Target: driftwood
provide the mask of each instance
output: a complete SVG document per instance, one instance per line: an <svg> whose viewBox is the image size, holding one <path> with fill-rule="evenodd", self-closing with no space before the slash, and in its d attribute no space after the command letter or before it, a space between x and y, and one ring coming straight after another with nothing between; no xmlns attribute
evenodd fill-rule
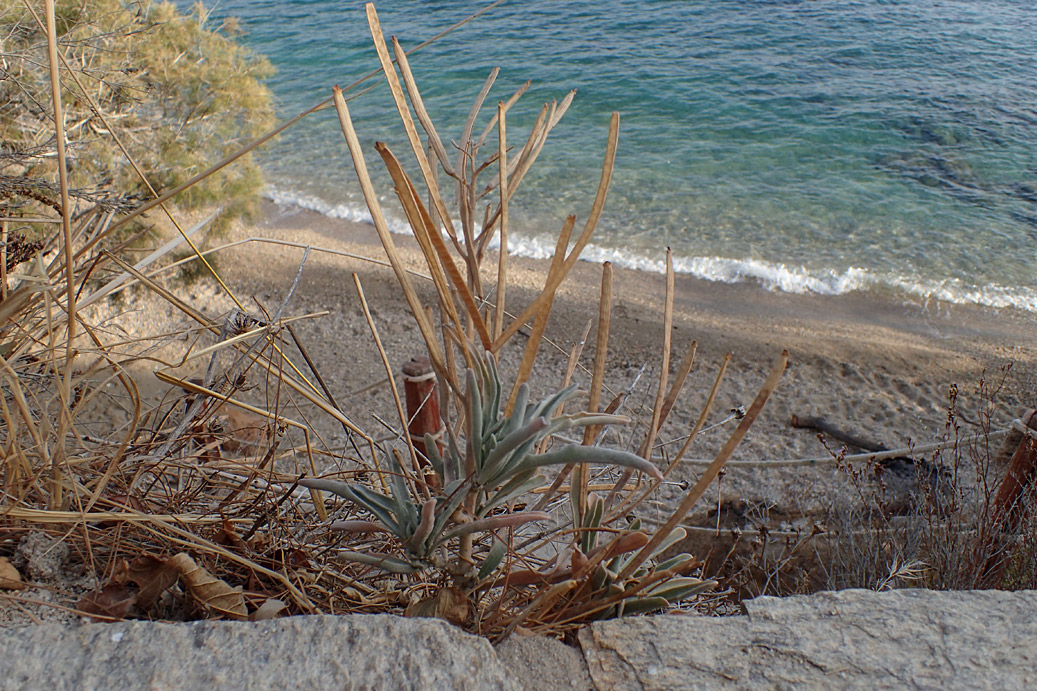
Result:
<svg viewBox="0 0 1037 691"><path fill-rule="evenodd" d="M977 583L979 588L996 588L1002 583L1005 571L1012 561L1012 549L998 548L1005 535L1017 532L1023 518L1033 508L1030 501L1037 472L1037 441L1030 435L1029 430L1037 430L1037 410L1029 410L1022 418L1022 426L1026 431L1019 430L1019 442L1007 466L1005 476L994 499L990 531L986 534L980 534L976 548L988 554Z"/></svg>
<svg viewBox="0 0 1037 691"><path fill-rule="evenodd" d="M877 453L892 450L887 446L881 443L864 439L852 433L841 429L819 417L798 416L793 414L790 421L790 426L800 429L813 429L826 436L866 452ZM899 475L915 474L919 470L927 476L932 476L935 470L932 464L924 459L915 459L905 456L891 457L877 460L878 465L887 470Z"/></svg>
<svg viewBox="0 0 1037 691"><path fill-rule="evenodd" d="M828 423L821 417L804 417L793 415L790 422L791 427L803 429L813 429L827 436L864 451L873 452L889 451L889 447L877 442L868 441Z"/></svg>

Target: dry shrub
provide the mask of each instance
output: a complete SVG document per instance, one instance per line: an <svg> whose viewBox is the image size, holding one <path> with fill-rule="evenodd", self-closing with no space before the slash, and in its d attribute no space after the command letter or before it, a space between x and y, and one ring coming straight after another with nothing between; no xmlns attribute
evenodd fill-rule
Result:
<svg viewBox="0 0 1037 691"><path fill-rule="evenodd" d="M1010 367L1004 367L993 382L982 377L975 392L981 403L977 419L964 422L958 411L958 389L951 386L945 437L954 444L914 463L916 489L907 510L891 511L880 470L870 466L844 468L861 501L833 518L836 536L830 541L827 585L831 588L859 587L878 588L913 585L945 590L988 588L1015 590L1037 587L1037 519L1034 515L1034 487L1025 490L1006 513L999 510L997 498L1008 472L1008 460L1019 446L1034 443L1022 434L1009 435L1000 444L992 438L994 416Z"/></svg>
<svg viewBox="0 0 1037 691"><path fill-rule="evenodd" d="M100 619L128 616L261 618L279 613L392 612L439 616L498 640L519 628L561 634L592 618L669 609L712 585L696 577L693 555L659 556L684 533L679 525L742 441L783 372L788 354L780 356L759 394L715 459L658 530L650 533L629 517L671 473L705 422L723 376L723 366L706 406L668 468L656 469L647 458L694 362L694 343L670 382L673 270L669 256L659 379L652 411L635 450L625 451L599 446L607 426L620 424L625 395L611 396L605 384L612 268L604 265L596 345L587 402L574 412L575 388L564 388L539 405L528 402L528 387L556 291L594 232L610 183L620 124L616 114L610 123L602 177L589 218L577 235L573 216L565 220L543 291L514 317L507 301L507 252L500 252L492 271L482 265L491 237L507 247L508 203L573 97L545 105L519 150L508 145L506 117L526 87L498 105L479 136L474 126L497 71L493 71L464 126L452 161L425 111L402 49L394 39L395 67L371 5L367 9L372 35L422 177L416 184L387 146L378 144L435 286L433 305L424 305L389 236L348 112L344 90L334 89L333 99L387 257L411 310L438 381L444 437L425 439L422 455L407 434L408 421L357 276L355 286L389 379L399 418L393 436L378 440L356 425L330 389L291 324L322 315L293 313L291 305L309 250L280 303L250 310L189 240L191 233L162 205L180 235L146 259L132 264L118 248L100 249L115 229L228 165L323 104L316 106L232 154L207 172L133 209L99 200L73 214L63 179L58 204L44 221L44 247L7 277L0 312L0 413L4 417L1 514L4 551L30 532L45 532L70 545L99 583L78 609ZM153 340L98 327L91 307L134 284L183 313L191 326ZM227 315L209 316L176 296L149 266L184 243L237 308ZM496 370L495 355L529 322L531 332L518 370L505 380ZM144 369L171 386L158 401L141 396L130 368ZM87 423L99 411L121 410L125 421L105 427ZM350 445L335 449L321 434L330 424L342 427ZM436 181L442 173L458 188L451 212ZM190 346L173 359L162 348L182 337ZM571 354L566 385L580 360L582 338ZM583 431L582 439L563 441L557 435L572 427ZM180 373L191 366L205 370L197 380ZM539 473L540 467L559 468L551 479Z"/></svg>
<svg viewBox="0 0 1037 691"><path fill-rule="evenodd" d="M974 391L979 404L973 420L959 413L958 388L950 387L944 448L916 456L916 461L849 461L844 448L833 454L844 484L823 514L814 517L813 528L793 533L719 534L714 537L704 571L731 589L740 598L856 588L881 590L899 587L924 587L942 590L989 588L1011 590L1037 588L1037 517L1033 509L1037 496L1031 483L1009 504L997 499L1008 475L1009 461L1018 448L1033 450L1033 438L1017 432L1006 435L995 427L994 419L1011 367L1006 365L992 381L982 377Z"/></svg>
<svg viewBox="0 0 1037 691"><path fill-rule="evenodd" d="M925 587L942 590L989 588L1012 590L1037 588L1037 518L1033 509L1037 495L1030 478L1020 478L1022 489L1016 496L1008 491L1009 463L1016 451L1033 453L1034 439L1015 428L1025 422L1016 419L1008 430L994 421L1007 410L1001 399L1010 379L1011 365L1004 366L992 380L983 376L975 388L967 416L961 412L958 387L950 386L946 427L941 438L914 449L847 455L847 448L829 449L837 473L828 500L808 511L789 511L763 502L723 501L707 513L696 516L687 538L674 548L694 553L703 560L702 576L717 580L726 598L719 608L729 610L744 600L763 595L782 596L852 588L883 590L900 587ZM790 461L791 466L822 461ZM818 436L828 446L825 433Z"/></svg>

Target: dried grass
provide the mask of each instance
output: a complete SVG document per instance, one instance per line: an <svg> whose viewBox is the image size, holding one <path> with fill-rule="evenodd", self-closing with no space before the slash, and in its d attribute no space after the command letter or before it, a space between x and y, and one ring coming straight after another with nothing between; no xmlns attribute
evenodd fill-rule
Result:
<svg viewBox="0 0 1037 691"><path fill-rule="evenodd" d="M497 640L520 628L559 635L593 618L667 606L666 588L692 596L708 585L689 578L698 564L690 555L665 562L658 557L749 430L785 368L784 353L730 439L660 530L648 535L625 517L663 482L627 475L596 484L601 468L584 460L615 417L593 417L573 462L554 478L510 499L504 515L486 518L480 533L460 531L439 568L417 572L387 571L403 546L385 532L328 533L333 522L372 524L360 507L298 484L305 475L344 479L382 493L398 486L428 506L436 491L407 432L408 422L358 276L355 287L392 390L399 424L391 439L378 441L355 424L333 395L291 324L320 314L293 314L291 304L307 254L279 306L248 311L165 202L329 102L334 104L385 254L407 301L438 379L448 443L458 445L472 434L470 375L533 319L532 333L510 390L495 393L510 413L532 373L556 293L594 233L611 185L619 134L620 115L610 117L600 181L589 216L574 243L575 216L565 219L542 291L512 318L506 298L508 205L572 100L572 93L544 106L520 149L509 151L506 114L526 89L499 103L480 137L474 138L475 126L496 75L491 73L470 112L452 163L422 101L404 51L394 38L392 61L373 7L367 8L374 43L421 176L416 184L385 144L377 146L422 251L436 304L425 304L393 243L342 90L192 180L115 219L101 204L75 211L63 194L59 219L41 208L47 246L61 250L48 266L37 253L14 278L4 262L5 280L17 280L0 305L0 403L2 466L0 525L6 545L40 530L74 545L100 584L140 587L142 558L179 569L180 586L171 585L156 601L133 600L123 612L168 617L254 615L284 606L285 613L433 612ZM194 326L158 340L161 347L182 336L194 343L180 360L163 362L150 334L116 338L93 322L92 306L133 284L180 311ZM210 316L181 299L149 267L185 242L239 309L223 317ZM672 386L668 386L674 274L669 257L660 371L652 414L638 446L646 459L695 362L692 342ZM111 234L121 225L160 204L181 236L143 261L132 264ZM604 265L591 389L584 411L598 413L607 369L611 267ZM538 507L558 508L570 494L572 526L520 521L517 507L532 496ZM87 417L114 405L128 410L128 422L97 435L83 431ZM143 368L171 386L158 401L142 398L131 372ZM353 449L333 449L319 433L327 420L344 428ZM704 423L727 365L726 359L707 404L669 473ZM482 265L494 232L503 244L494 272ZM442 172L456 185L454 214L437 180ZM500 569L474 578L471 569L499 553ZM205 362L205 376L197 382L177 371L185 365ZM579 362L584 335L572 353L566 384ZM621 394L604 407L611 416L624 404ZM69 67L52 51L53 73ZM479 151L490 139L490 156L480 161ZM540 452L555 453L548 438ZM594 494L608 487L608 502ZM118 123L109 128L117 145Z"/></svg>

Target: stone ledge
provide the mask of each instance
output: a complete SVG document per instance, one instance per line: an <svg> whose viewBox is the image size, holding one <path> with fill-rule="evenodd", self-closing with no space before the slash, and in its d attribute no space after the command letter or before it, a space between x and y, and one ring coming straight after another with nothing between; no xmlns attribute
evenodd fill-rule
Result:
<svg viewBox="0 0 1037 691"><path fill-rule="evenodd" d="M30 626L0 630L0 689L182 689L201 688L270 689L297 688L546 689L595 687L599 689L766 688L871 688L1012 689L1037 688L1037 590L1011 593L994 591L940 592L908 589L883 593L855 590L787 598L760 598L746 603L747 616L720 618L693 616L653 616L595 623L579 633L582 653L547 639L512 639L495 651L488 642L435 619L405 619L386 615L304 616L255 623L209 622L174 624L140 622Z"/></svg>
<svg viewBox="0 0 1037 691"><path fill-rule="evenodd" d="M1037 592L964 591L948 592L908 589L882 593L852 590L786 598L759 598L745 604L748 616L720 619L698 617L660 616L597 623L580 632L579 638L594 682L599 688L624 689L721 688L872 688L1008 689L1037 688Z"/></svg>
<svg viewBox="0 0 1037 691"><path fill-rule="evenodd" d="M300 616L254 623L224 622L200 622L173 624L134 621L103 624L30 626L0 631L0 688L7 689L170 689L514 689L518 688L486 640L465 633L441 620L400 618L383 615L354 615L346 616Z"/></svg>

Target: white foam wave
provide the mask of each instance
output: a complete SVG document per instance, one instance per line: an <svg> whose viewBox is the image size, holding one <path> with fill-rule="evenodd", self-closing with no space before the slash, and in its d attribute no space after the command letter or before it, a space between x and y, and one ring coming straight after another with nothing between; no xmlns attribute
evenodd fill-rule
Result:
<svg viewBox="0 0 1037 691"><path fill-rule="evenodd" d="M956 278L939 281L911 278L893 274L880 274L864 268L852 267L842 270L813 271L804 267L751 259L736 259L712 256L675 257L674 272L707 280L728 283L755 281L765 289L796 294L840 295L852 292L886 287L901 291L915 299L956 304L974 304L994 308L1013 308L1037 313L1037 291L1020 287L1012 288L991 284L984 286L969 285ZM264 194L278 205L289 205L317 212L330 217L365 223L373 223L370 214L363 203L332 205L318 198L270 188ZM624 249L603 247L590 244L581 255L583 260L596 262L609 261L617 266L661 274L665 271L665 261L663 257L633 253ZM511 236L509 240L509 254L532 258L552 258L555 243L539 237L523 238ZM388 217L389 231L411 235L408 224L401 219ZM499 245L495 237L489 244L492 249Z"/></svg>
<svg viewBox="0 0 1037 691"><path fill-rule="evenodd" d="M765 289L796 294L838 295L883 287L893 288L923 301L938 301L957 304L973 304L995 308L1010 307L1037 313L1037 291L1025 288L1010 288L997 285L971 286L958 279L935 281L908 278L894 274L882 275L861 267L851 267L841 271L811 271L805 267L748 259L699 256L674 258L674 272L707 280L728 283L755 281ZM609 261L618 266L656 273L665 273L665 258L636 254L623 249L602 247L589 244L581 256L585 260L598 262ZM550 258L554 250L553 243L537 238L509 239L509 249L512 254L534 258Z"/></svg>
<svg viewBox="0 0 1037 691"><path fill-rule="evenodd" d="M314 211L330 218L337 218L359 223L373 224L373 219L365 203L355 203L331 204L318 197L268 187L262 195L280 206L295 207L306 210ZM404 220L387 216L386 221L391 232L402 234L411 234L409 226Z"/></svg>

